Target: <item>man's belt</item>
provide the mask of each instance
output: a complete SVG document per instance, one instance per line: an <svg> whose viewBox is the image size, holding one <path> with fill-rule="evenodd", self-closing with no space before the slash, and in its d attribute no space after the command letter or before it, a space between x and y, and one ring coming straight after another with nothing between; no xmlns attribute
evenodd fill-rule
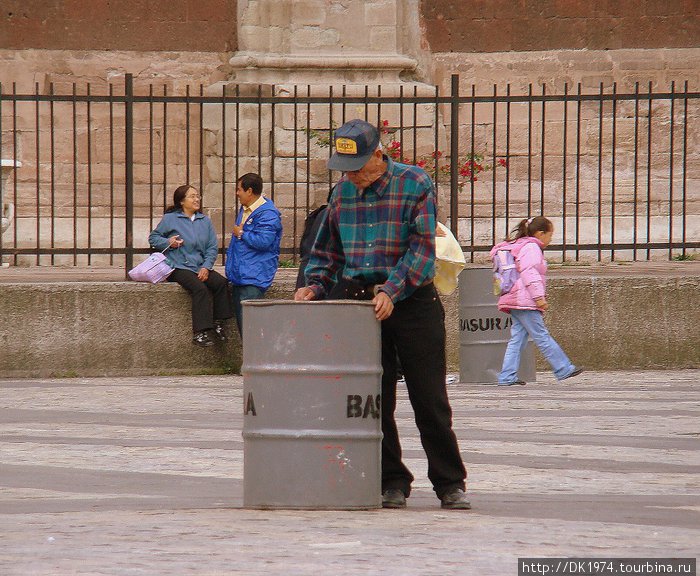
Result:
<svg viewBox="0 0 700 576"><path fill-rule="evenodd" d="M345 289L345 299L362 300L372 300L377 294L382 284L369 284L365 285L353 282L348 284ZM433 280L431 279L423 283L417 290L429 286L433 284Z"/></svg>
<svg viewBox="0 0 700 576"><path fill-rule="evenodd" d="M345 287L345 299L362 300L371 300L376 296L378 289L381 285L379 284L373 284L363 285L356 283L351 283Z"/></svg>

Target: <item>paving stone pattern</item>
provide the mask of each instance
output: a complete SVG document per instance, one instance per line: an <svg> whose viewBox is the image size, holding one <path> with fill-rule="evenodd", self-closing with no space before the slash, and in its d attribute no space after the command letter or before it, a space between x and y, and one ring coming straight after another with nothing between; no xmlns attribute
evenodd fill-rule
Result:
<svg viewBox="0 0 700 576"><path fill-rule="evenodd" d="M406 510L340 511L243 510L242 377L222 376L42 380L0 380L0 573L4 576L52 575L361 575L517 575L517 557L696 557L700 548L700 370L661 372L590 372L565 383L558 383L548 374L538 374L538 382L516 388L450 384L456 431L468 470L472 511L442 511L426 478L426 464L404 390L399 395L398 414L406 460L417 478Z"/></svg>

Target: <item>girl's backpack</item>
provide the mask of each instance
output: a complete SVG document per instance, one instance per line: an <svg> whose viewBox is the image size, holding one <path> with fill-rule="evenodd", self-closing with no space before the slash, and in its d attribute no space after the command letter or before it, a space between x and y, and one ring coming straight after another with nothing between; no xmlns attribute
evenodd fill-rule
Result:
<svg viewBox="0 0 700 576"><path fill-rule="evenodd" d="M495 296L500 296L509 292L513 287L519 278L519 274L515 260L509 247L504 247L497 250L492 257L493 267L493 292Z"/></svg>

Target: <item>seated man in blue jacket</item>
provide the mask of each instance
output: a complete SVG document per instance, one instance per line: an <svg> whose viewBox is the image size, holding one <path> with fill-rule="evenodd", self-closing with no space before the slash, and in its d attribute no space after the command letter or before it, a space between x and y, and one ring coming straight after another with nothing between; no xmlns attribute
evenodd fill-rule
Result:
<svg viewBox="0 0 700 576"><path fill-rule="evenodd" d="M263 181L259 174L248 173L238 178L236 193L241 205L236 219L227 253L226 274L232 288L232 297L239 332L242 336L242 301L261 298L272 283L278 267L282 232L281 216L279 211L270 200L262 196Z"/></svg>

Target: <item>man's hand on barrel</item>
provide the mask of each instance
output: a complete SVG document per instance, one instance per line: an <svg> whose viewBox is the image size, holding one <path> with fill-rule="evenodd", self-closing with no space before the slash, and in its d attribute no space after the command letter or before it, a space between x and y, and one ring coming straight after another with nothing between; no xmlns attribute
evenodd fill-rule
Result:
<svg viewBox="0 0 700 576"><path fill-rule="evenodd" d="M375 310L376 318L381 321L387 319L392 314L394 306L390 297L385 292L378 291L372 301L375 306Z"/></svg>
<svg viewBox="0 0 700 576"><path fill-rule="evenodd" d="M311 288L307 287L301 287L295 292L294 297L294 301L309 301L315 299L315 293Z"/></svg>

